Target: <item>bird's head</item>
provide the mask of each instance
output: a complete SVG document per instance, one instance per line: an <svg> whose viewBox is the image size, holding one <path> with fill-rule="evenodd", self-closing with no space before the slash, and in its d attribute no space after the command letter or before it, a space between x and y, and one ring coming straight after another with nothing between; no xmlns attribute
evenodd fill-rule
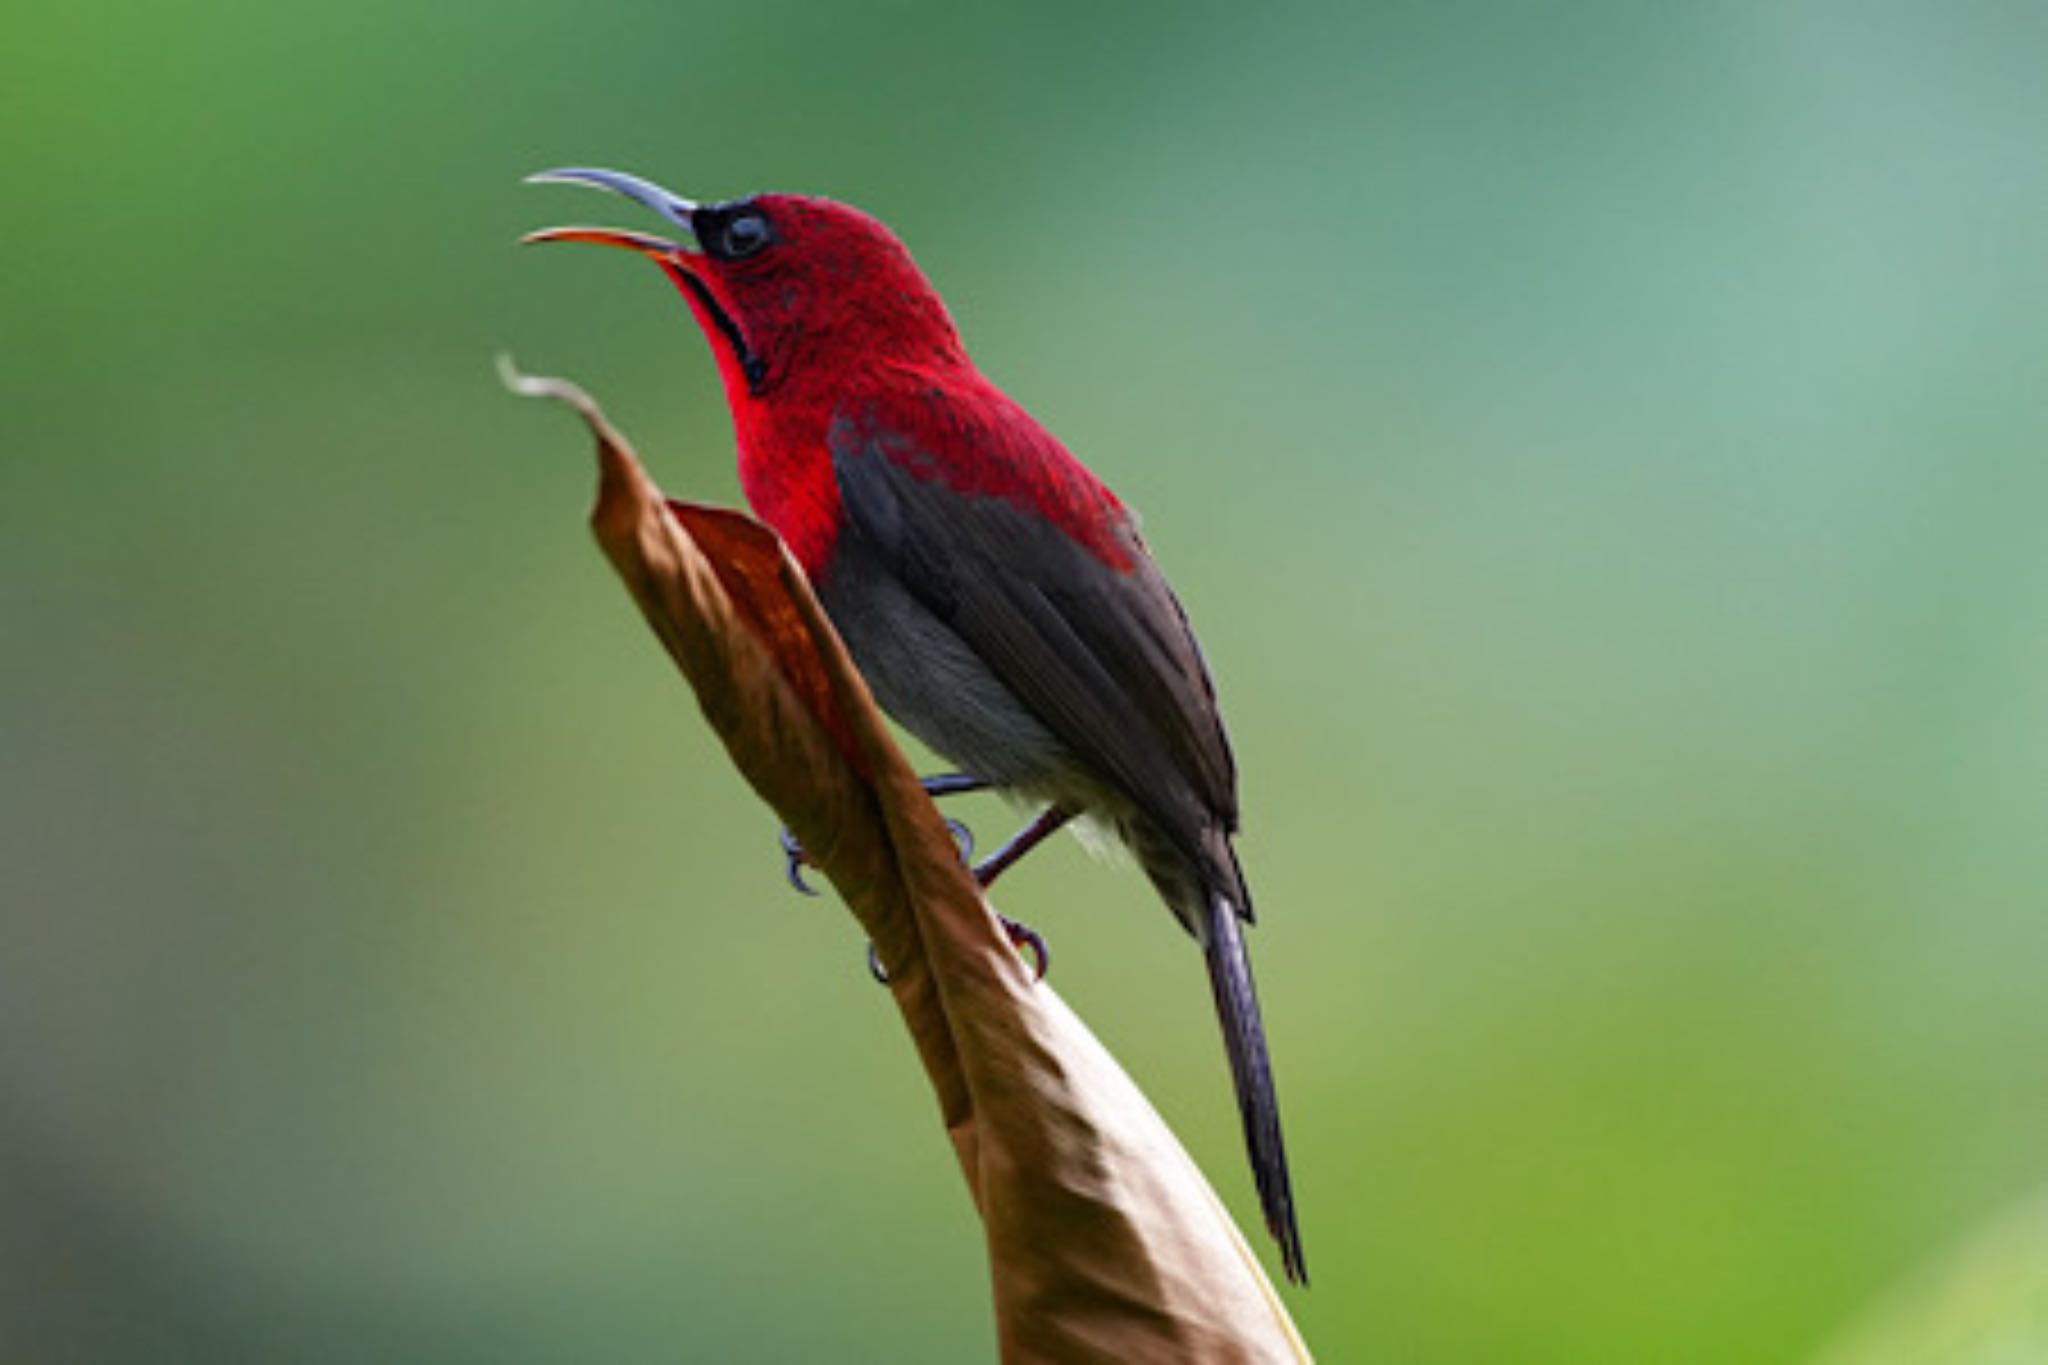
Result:
<svg viewBox="0 0 2048 1365"><path fill-rule="evenodd" d="M583 242L624 248L652 258L676 282L710 341L734 407L844 376L848 367L878 363L949 364L964 360L956 331L939 297L895 235L868 214L825 198L765 193L722 203L698 204L634 176L609 170L572 168L540 172L528 182L589 185L624 195L687 231L688 243L635 231L579 226L551 228L526 235L523 242Z"/></svg>

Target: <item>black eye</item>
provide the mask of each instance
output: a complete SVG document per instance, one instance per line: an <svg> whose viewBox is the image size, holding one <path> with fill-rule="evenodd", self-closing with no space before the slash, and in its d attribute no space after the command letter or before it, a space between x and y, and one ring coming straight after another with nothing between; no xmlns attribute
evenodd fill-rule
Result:
<svg viewBox="0 0 2048 1365"><path fill-rule="evenodd" d="M747 211L736 215L729 220L721 235L721 255L728 259L739 259L752 255L768 245L774 238L766 217L756 211Z"/></svg>

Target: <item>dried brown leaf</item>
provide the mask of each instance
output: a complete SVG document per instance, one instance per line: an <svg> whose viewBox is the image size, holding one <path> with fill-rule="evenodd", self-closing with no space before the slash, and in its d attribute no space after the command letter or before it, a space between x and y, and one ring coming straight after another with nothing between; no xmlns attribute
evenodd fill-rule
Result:
<svg viewBox="0 0 2048 1365"><path fill-rule="evenodd" d="M1306 1361L1308 1353L1267 1277L1206 1181L1136 1086L1049 986L1035 981L1002 932L799 569L770 529L737 512L666 500L591 399L566 381L523 377L505 365L507 386L574 406L596 435L600 483L591 523L602 548L683 674L740 772L789 825L876 944L986 1230L1002 1358L1013 1361Z"/></svg>

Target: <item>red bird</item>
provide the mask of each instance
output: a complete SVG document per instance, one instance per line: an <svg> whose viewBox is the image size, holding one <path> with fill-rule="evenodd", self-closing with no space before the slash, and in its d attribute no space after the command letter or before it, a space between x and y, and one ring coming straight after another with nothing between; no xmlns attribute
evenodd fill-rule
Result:
<svg viewBox="0 0 2048 1365"><path fill-rule="evenodd" d="M1115 829L1205 954L1264 1214L1291 1280L1306 1280L1267 1047L1240 923L1253 920L1251 899L1231 842L1239 824L1234 762L1206 667L1184 615L1122 502L971 362L943 302L896 237L872 216L824 198L771 194L701 206L635 177L601 169L558 169L531 180L587 184L623 194L689 231L697 249L647 234L579 226L533 233L527 241L580 241L627 248L652 258L677 285L712 345L735 423L742 487L753 508L789 544L882 707L967 775L945 790L991 786L1047 803L1046 814L979 871L985 880L1073 815L1089 815Z"/></svg>

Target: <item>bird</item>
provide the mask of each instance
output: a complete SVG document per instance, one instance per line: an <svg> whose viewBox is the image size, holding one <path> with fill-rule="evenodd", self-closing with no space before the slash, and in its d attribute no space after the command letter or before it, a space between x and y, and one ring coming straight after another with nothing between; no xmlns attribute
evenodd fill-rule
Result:
<svg viewBox="0 0 2048 1365"><path fill-rule="evenodd" d="M971 361L947 306L899 238L874 216L826 197L772 192L701 204L626 172L575 166L538 173L529 182L590 187L622 195L685 231L688 240L593 225L542 229L521 240L621 247L653 260L675 285L710 343L734 423L741 488L751 507L788 545L883 710L962 773L934 784L935 793L990 787L1044 808L1030 827L976 871L984 883L1070 819L1081 816L1118 836L1205 957L1261 1209L1289 1280L1306 1285L1307 1274L1268 1047L1243 931L1255 915L1234 843L1240 824L1236 766L1209 670L1182 608L1122 500Z"/></svg>

